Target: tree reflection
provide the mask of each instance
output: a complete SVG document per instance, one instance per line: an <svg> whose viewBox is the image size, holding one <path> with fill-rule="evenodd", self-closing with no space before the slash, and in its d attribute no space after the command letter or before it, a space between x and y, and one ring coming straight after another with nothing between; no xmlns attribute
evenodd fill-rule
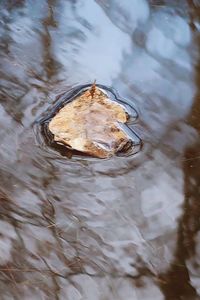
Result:
<svg viewBox="0 0 200 300"><path fill-rule="evenodd" d="M183 168L185 176L184 181L185 181L184 188L185 199L183 207L183 215L179 222L177 245L173 263L167 272L161 275L162 282L161 287L167 300L172 300L183 299L188 300L197 299L198 295L195 288L192 285L190 276L190 272L187 265L188 260L199 254L196 252L197 234L200 229L200 205L199 201L200 197L200 158L199 154L200 144L200 122L199 124L200 116L200 58L196 66L196 85L198 89L196 94L191 112L188 118L188 124L197 130L198 136L195 143L187 148L185 151L184 157ZM192 18L195 19L200 16L200 7L199 9L193 6L192 13ZM198 54L200 50L200 36L198 32L194 32L194 36L197 36ZM188 4L192 4L190 0Z"/></svg>
<svg viewBox="0 0 200 300"><path fill-rule="evenodd" d="M47 80L50 80L53 76L57 74L58 70L58 64L54 58L52 54L52 42L51 35L49 31L49 28L56 28L57 26L57 22L55 21L54 14L54 9L56 4L56 0L48 0L48 14L46 18L45 17L42 23L43 23L44 30L41 36L42 37L43 51L43 62L45 73L46 71Z"/></svg>

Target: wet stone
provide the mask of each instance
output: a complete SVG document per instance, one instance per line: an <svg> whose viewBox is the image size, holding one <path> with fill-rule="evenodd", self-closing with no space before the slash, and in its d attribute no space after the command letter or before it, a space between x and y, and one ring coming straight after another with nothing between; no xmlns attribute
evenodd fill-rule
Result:
<svg viewBox="0 0 200 300"><path fill-rule="evenodd" d="M121 125L127 123L129 116L125 108L120 104L112 100L100 89L94 85L72 101L68 103L62 108L59 111L50 121L48 127L54 137L54 141L59 144L64 145L68 148L78 151L97 158L107 158L112 156L126 148L130 147L131 141L128 135L123 129Z"/></svg>

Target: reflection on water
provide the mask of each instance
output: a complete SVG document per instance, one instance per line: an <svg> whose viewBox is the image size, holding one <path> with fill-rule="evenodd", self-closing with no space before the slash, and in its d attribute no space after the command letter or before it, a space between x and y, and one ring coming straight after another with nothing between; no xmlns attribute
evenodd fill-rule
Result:
<svg viewBox="0 0 200 300"><path fill-rule="evenodd" d="M0 100L0 179L0 281L1 299L61 299L65 300L144 299L188 300L200 299L200 257L199 188L200 174L199 135L200 131L199 86L200 5L198 1L118 0L101 1L87 0L70 1L58 0L13 0L1 1L0 52L1 77ZM56 160L50 151L45 151L36 142L33 130L34 121L53 104L57 96L77 84L91 83L95 78L100 83L115 88L121 96L135 104L141 119L135 128L144 141L144 151L133 157L103 161L62 159L59 155Z"/></svg>

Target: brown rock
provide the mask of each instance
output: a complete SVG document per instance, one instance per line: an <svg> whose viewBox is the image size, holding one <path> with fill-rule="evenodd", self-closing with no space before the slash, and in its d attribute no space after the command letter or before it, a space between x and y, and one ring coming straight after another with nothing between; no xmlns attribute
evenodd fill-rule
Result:
<svg viewBox="0 0 200 300"><path fill-rule="evenodd" d="M52 119L49 124L49 130L54 134L54 140L58 143L66 145L69 148L85 153L94 157L105 158L112 156L123 148L129 141L129 139L125 132L121 130L118 123L126 123L128 115L123 107L119 104L109 99L107 95L103 93L100 89L93 85L91 89L88 90L63 107Z"/></svg>

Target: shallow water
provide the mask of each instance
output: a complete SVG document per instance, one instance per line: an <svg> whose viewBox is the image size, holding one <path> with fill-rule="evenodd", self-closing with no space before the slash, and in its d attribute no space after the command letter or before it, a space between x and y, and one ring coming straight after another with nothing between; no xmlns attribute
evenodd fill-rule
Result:
<svg viewBox="0 0 200 300"><path fill-rule="evenodd" d="M1 299L117 300L154 299L179 300L200 299L200 188L200 124L200 88L200 5L200 1L118 0L79 0L75 1L54 0L28 1L18 0L6 1L0 2L0 75L1 79L0 100L0 218L0 289ZM34 132L34 124L55 102L57 96L77 85L92 83L95 79L99 83L113 88L139 111L139 120L135 129L144 142L143 151L132 157L114 158L106 161L66 159L43 148L37 142Z"/></svg>

